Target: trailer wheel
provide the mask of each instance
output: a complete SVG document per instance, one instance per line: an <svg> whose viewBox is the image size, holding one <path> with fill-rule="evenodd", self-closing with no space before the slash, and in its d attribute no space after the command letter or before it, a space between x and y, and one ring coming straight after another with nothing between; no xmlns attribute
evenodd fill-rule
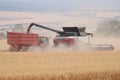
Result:
<svg viewBox="0 0 120 80"><path fill-rule="evenodd" d="M10 46L10 49L9 50L13 52L18 51L20 50L18 45L13 45L15 46Z"/></svg>
<svg viewBox="0 0 120 80"><path fill-rule="evenodd" d="M54 46L56 47L60 44L57 43L55 43Z"/></svg>

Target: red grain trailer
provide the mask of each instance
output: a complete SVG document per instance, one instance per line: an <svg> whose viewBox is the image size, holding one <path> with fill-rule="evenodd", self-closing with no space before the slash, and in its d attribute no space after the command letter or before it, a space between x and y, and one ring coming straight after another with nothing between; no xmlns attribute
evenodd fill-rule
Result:
<svg viewBox="0 0 120 80"><path fill-rule="evenodd" d="M23 48L28 47L32 45L40 45L39 41L38 40L39 36L38 38L38 34L33 34L21 33L11 32L7 32L7 42L10 46L10 50L15 51L17 51Z"/></svg>

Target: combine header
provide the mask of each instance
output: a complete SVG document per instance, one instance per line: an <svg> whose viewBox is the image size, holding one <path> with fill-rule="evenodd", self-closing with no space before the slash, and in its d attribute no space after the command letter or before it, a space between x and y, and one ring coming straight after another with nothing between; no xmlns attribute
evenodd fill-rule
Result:
<svg viewBox="0 0 120 80"><path fill-rule="evenodd" d="M83 27L63 27L63 31L61 31L49 28L50 27L46 27L35 23L31 23L29 27L28 28L26 33L21 33L11 32L7 32L7 42L10 46L10 50L13 51L20 51L21 49L25 49L30 48L28 47L35 45L33 46L38 46L44 48L48 45L49 41L49 39L48 38L44 36L40 36L37 34L30 33L30 30L32 26L34 26L48 30L49 30L58 34L53 40L54 46L58 46L60 44L66 45L72 47L70 46L74 46L79 43L80 43L84 44L92 50L92 49L96 50L94 49L99 50L100 48L100 50L104 49L102 45L94 45L97 47L93 47L93 45L91 45L89 40L89 36L93 37L93 35L94 34L85 32L85 29L87 28ZM112 49L110 45L109 47L105 47L106 51L108 48L108 50L112 50L113 48ZM80 46L82 46L81 44Z"/></svg>

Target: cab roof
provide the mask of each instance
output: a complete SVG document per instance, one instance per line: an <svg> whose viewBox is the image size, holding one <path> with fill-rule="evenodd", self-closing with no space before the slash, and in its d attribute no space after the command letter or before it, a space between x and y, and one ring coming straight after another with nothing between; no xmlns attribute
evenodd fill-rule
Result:
<svg viewBox="0 0 120 80"><path fill-rule="evenodd" d="M76 27L63 27L64 32L76 32L76 33L79 37L81 34L79 33L84 32L85 32L86 28L87 27L78 27L80 28Z"/></svg>

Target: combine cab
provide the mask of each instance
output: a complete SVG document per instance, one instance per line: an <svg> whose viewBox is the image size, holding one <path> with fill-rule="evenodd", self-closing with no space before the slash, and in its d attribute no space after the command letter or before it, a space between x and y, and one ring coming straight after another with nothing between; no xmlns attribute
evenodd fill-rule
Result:
<svg viewBox="0 0 120 80"><path fill-rule="evenodd" d="M87 32L85 32L85 29L86 29L85 27L80 27L79 29L78 27L63 27L64 34L61 34L61 35L57 36L53 40L54 41L54 44L55 46L58 46L59 44L63 44L68 46L73 46L76 45L77 43L84 43L84 44L88 44L90 42L88 41L88 37L90 35L92 36L92 33L87 33ZM86 37L86 40L85 40ZM84 39L84 40L83 40ZM87 41L86 41L87 40Z"/></svg>

